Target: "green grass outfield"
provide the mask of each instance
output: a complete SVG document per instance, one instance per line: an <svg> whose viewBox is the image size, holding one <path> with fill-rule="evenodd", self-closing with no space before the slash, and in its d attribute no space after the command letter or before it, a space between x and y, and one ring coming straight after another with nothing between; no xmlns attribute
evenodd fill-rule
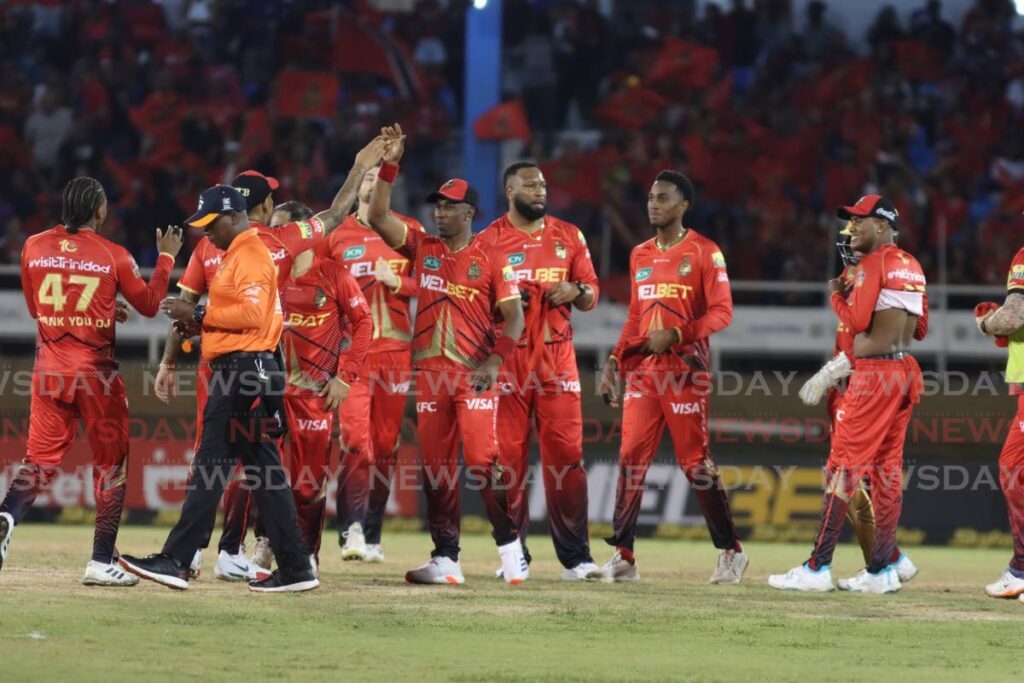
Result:
<svg viewBox="0 0 1024 683"><path fill-rule="evenodd" d="M779 593L766 587L766 574L786 570L804 558L807 546L752 543L746 547L752 561L743 587L708 586L715 553L708 542L641 540L637 547L643 581L635 585L563 584L549 541L535 537L531 580L513 589L492 578L498 560L491 540L482 534L464 537L463 565L468 584L461 587L416 587L403 584L404 569L422 563L430 546L426 534L394 533L385 536L386 564L341 563L332 535L325 538L321 590L300 595L257 595L212 577L213 554L205 558L203 576L184 594L147 582L130 589L86 588L79 583L91 543L91 528L82 526L26 525L17 527L7 564L0 574L0 681L266 680L399 681L891 681L1020 681L1024 673L1024 604L985 598L981 587L1000 573L1009 557L1006 550L911 548L922 574L896 596L806 595ZM145 553L159 550L167 529L132 527L122 529L119 546L124 552ZM841 577L857 570L859 550L844 544L837 553L836 572ZM604 543L594 543L600 563L608 554Z"/></svg>

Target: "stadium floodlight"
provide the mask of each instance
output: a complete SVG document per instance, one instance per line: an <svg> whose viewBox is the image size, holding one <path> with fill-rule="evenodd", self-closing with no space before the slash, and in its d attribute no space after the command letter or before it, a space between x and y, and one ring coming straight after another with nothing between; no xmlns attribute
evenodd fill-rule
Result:
<svg viewBox="0 0 1024 683"><path fill-rule="evenodd" d="M486 8L488 0L473 0L473 5L475 9L481 10ZM1022 0L1018 0L1018 9L1020 6Z"/></svg>

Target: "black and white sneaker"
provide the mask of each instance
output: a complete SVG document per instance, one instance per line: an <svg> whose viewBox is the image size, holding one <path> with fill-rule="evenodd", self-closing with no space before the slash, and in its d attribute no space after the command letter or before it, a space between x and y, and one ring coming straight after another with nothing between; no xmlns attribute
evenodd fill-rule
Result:
<svg viewBox="0 0 1024 683"><path fill-rule="evenodd" d="M279 569L274 571L269 578L249 583L249 590L256 592L272 593L289 592L299 592L313 590L320 586L318 578L311 568L286 572Z"/></svg>
<svg viewBox="0 0 1024 683"><path fill-rule="evenodd" d="M175 590L186 590L189 586L189 567L166 554L153 554L145 558L138 558L128 555L122 555L119 559L120 565L128 571L142 578L150 580Z"/></svg>
<svg viewBox="0 0 1024 683"><path fill-rule="evenodd" d="M7 557L11 538L13 534L13 530L15 525L13 518L9 513L4 512L0 514L0 568L1 570Z"/></svg>

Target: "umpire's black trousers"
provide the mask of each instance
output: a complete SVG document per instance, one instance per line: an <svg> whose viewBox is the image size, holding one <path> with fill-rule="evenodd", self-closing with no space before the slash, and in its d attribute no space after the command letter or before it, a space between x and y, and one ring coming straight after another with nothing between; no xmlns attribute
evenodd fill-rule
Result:
<svg viewBox="0 0 1024 683"><path fill-rule="evenodd" d="M202 439L193 463L191 487L186 496L180 519L168 536L163 552L188 565L206 537L215 517L217 506L239 460L241 460L278 566L284 570L308 569L310 565L309 551L305 548L296 522L296 511L287 473L282 464L274 440L286 427L283 399L285 380L280 364L271 352L238 352L214 358L210 363L211 377L203 419Z"/></svg>

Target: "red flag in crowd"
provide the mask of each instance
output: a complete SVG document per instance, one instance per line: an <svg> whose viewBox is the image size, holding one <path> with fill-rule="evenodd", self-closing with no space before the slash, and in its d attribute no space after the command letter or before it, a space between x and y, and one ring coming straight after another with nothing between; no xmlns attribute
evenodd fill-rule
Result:
<svg viewBox="0 0 1024 683"><path fill-rule="evenodd" d="M288 71L281 74L278 78L276 92L276 112L278 116L299 118L310 117L332 117L336 114L339 89L338 79L334 74L326 72Z"/></svg>
<svg viewBox="0 0 1024 683"><path fill-rule="evenodd" d="M602 149L575 157L553 161L540 165L549 187L553 192L562 192L581 202L600 205L604 200L604 194L602 180L607 167L618 159L618 152L612 148L602 148Z"/></svg>
<svg viewBox="0 0 1024 683"><path fill-rule="evenodd" d="M483 140L501 140L514 139L529 141L532 136L523 104L521 100L515 100L495 106L479 117L474 124L474 133L477 138Z"/></svg>
<svg viewBox="0 0 1024 683"><path fill-rule="evenodd" d="M648 76L648 81L652 84L667 85L678 87L702 89L710 87L714 83L718 67L719 55L717 50L671 37L664 40Z"/></svg>
<svg viewBox="0 0 1024 683"><path fill-rule="evenodd" d="M642 128L658 115L669 101L649 88L635 87L621 90L609 98L605 102L596 112L600 118L611 124L630 129Z"/></svg>

